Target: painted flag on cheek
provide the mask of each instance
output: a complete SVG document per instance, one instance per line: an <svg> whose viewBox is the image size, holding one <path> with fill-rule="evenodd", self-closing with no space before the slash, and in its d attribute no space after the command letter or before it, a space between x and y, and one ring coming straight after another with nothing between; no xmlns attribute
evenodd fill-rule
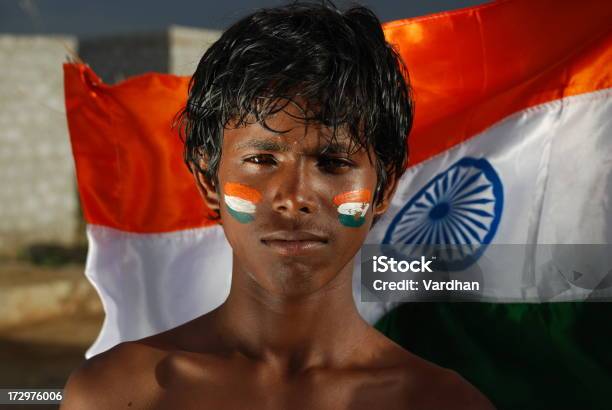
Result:
<svg viewBox="0 0 612 410"><path fill-rule="evenodd" d="M354 298L363 316L394 340L418 355L457 371L487 395L499 409L609 409L608 389L612 384L611 327L606 325L612 315L612 271L601 270L610 254L595 254L599 266L572 257L569 262L537 253L536 245L594 244L604 246L612 243L612 38L612 3L598 1L508 0L431 16L386 23L383 27L387 40L397 48L408 68L417 106L408 167L386 214L375 225L365 242L407 246L417 242L453 245L467 244L474 251L455 263L462 267L472 260L485 267L481 280L487 287L468 303L439 302L394 304L365 303L360 300L360 262L355 261ZM86 274L99 293L107 315L102 329L88 357L120 343L161 332L214 309L227 298L231 276L231 250L212 212L205 207L182 159L182 144L171 128L173 118L185 102L188 79L155 73L131 78L115 86L105 85L87 66L67 64L65 70L66 108L89 244ZM340 221L351 227L362 223L371 197L341 193L334 200ZM246 222L253 217L258 198L235 186L225 190L227 211ZM507 261L512 268L502 272L494 270L502 264L490 253L505 243L524 247L525 254Z"/></svg>
<svg viewBox="0 0 612 410"><path fill-rule="evenodd" d="M241 223L247 223L253 221L256 208L256 204L261 200L261 194L256 190L243 184L235 183L226 183L224 187L224 200L227 206L228 212Z"/></svg>
<svg viewBox="0 0 612 410"><path fill-rule="evenodd" d="M348 227L358 227L363 225L371 197L370 190L364 189L362 190L356 190L339 194L333 198L333 202L337 207L338 217L341 224Z"/></svg>

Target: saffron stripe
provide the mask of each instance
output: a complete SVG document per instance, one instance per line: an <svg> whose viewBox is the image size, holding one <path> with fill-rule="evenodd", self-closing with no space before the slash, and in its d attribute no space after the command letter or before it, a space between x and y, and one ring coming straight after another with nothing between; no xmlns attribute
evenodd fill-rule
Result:
<svg viewBox="0 0 612 410"><path fill-rule="evenodd" d="M609 22L612 18L612 3L585 0L578 3L547 0L510 0L462 10L384 24L387 40L396 45L409 70L416 103L415 125L410 137L410 166L423 162L469 139L512 114L546 102L611 87L612 35L609 30ZM207 209L198 193L192 176L182 162L182 144L172 126L173 119L186 100L188 78L169 75L151 74L130 78L116 85L106 85L85 65L65 64L65 102L81 200L86 220L90 223L136 233L155 233L215 225L214 213Z"/></svg>
<svg viewBox="0 0 612 410"><path fill-rule="evenodd" d="M369 202L371 198L371 192L365 188L361 190L357 190L346 192L337 195L333 198L333 202L337 207L343 203L348 202Z"/></svg>
<svg viewBox="0 0 612 410"><path fill-rule="evenodd" d="M228 182L224 186L224 191L226 195L238 197L242 199L247 200L255 204L261 200L261 194L255 189L244 184Z"/></svg>

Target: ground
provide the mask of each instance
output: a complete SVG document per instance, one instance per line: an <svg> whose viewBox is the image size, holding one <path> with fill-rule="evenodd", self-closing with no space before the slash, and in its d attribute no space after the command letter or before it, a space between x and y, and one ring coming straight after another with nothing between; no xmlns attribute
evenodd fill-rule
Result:
<svg viewBox="0 0 612 410"><path fill-rule="evenodd" d="M0 328L0 388L62 388L71 372L84 358L85 351L93 342L97 336L103 321L103 313L96 309L81 309L70 306L69 308L52 310L49 317L43 319L37 311L34 320L26 320L16 325ZM23 263L16 266L12 262L9 267L5 264L0 264L0 276L7 280L19 270L19 280L4 281L0 279L0 285L5 291L11 285L29 283L40 287L49 282L51 278L64 277L82 277L83 266L73 266L69 269L37 266L33 264ZM29 406L19 405L14 408L22 410L31 409L42 410L59 408L57 405L33 405ZM5 405L0 408L5 409L11 406ZM90 293L94 298L96 293Z"/></svg>

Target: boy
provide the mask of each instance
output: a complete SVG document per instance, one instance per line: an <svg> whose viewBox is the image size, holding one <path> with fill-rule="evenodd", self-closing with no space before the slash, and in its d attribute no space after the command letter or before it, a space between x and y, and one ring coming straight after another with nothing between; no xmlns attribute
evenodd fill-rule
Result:
<svg viewBox="0 0 612 410"><path fill-rule="evenodd" d="M405 69L396 53L385 41L379 20L368 10L359 6L342 13L330 4L296 4L258 11L230 27L203 57L191 81L188 101L180 117L185 144L185 158L207 207L217 212L233 252L232 284L229 298L217 309L169 331L137 341L124 343L89 360L73 373L67 385L62 409L124 408L309 409L379 408L384 409L487 409L492 407L486 398L454 372L437 367L405 351L372 328L359 315L353 302L351 281L354 255L361 247L372 224L385 212L407 161L406 139L412 124L412 107Z"/></svg>

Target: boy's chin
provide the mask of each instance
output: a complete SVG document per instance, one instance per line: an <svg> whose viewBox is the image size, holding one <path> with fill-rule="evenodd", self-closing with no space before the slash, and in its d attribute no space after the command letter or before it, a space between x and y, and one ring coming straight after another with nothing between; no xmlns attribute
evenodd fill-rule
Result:
<svg viewBox="0 0 612 410"><path fill-rule="evenodd" d="M302 297L314 294L322 290L336 276L330 276L322 273L318 274L311 269L306 270L298 269L294 266L292 268L288 268L281 270L277 270L273 277L267 276L261 280L254 279L271 294L281 297L293 298Z"/></svg>

